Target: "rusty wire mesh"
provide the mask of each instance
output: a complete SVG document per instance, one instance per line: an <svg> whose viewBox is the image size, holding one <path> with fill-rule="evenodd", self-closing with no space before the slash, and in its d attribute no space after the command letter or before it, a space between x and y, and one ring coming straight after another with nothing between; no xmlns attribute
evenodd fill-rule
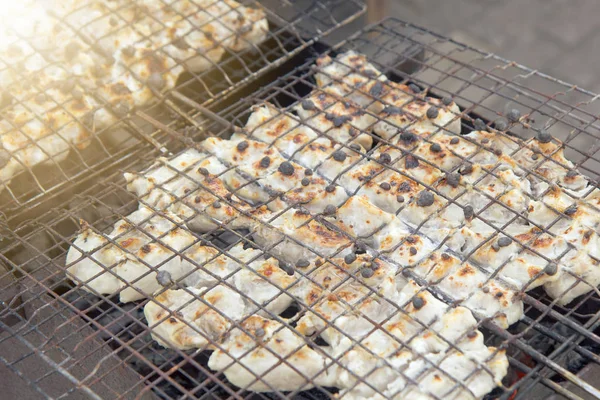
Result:
<svg viewBox="0 0 600 400"><path fill-rule="evenodd" d="M221 2L215 1L158 1L144 3L83 1L60 2L56 9L45 12L38 1L23 2L39 12L34 15L43 22L36 28L6 25L7 38L2 40L7 54L0 61L3 85L2 110L3 115L2 190L0 203L5 211L18 209L62 188L124 155L142 141L148 141L160 148L159 142L148 134L149 127L131 115L135 110L156 102L163 103L173 93L183 93L201 103L207 104L282 63L312 44L314 40L361 15L365 6L359 1L300 1L296 2L262 1ZM133 57L140 62L123 61L129 49L151 49L138 57L138 52ZM135 97L148 90L150 99L138 101L127 96L128 87ZM100 84L93 80L105 78L108 73L111 84ZM115 61L122 71L107 73ZM151 78L144 69L147 62L148 73L163 76ZM43 29L57 33L49 36ZM34 154L26 158L26 151Z"/></svg>
<svg viewBox="0 0 600 400"><path fill-rule="evenodd" d="M142 310L149 303L159 303L128 283L117 294L130 289L143 300L121 304L118 297L86 292L97 275L83 281L66 279L66 255L80 229L82 219L96 232L109 232L117 220L128 219L141 200L127 189L121 172L143 171L162 153L146 143L100 171L91 181L80 186L75 194L48 200L38 217L35 209L7 216L2 256L6 271L2 276L2 343L22 348L20 355L1 354L3 363L22 377L41 394L51 398L79 391L101 398L127 398L137 396L223 398L328 398L337 390L319 385L311 389L322 370L307 376L296 358L262 349L303 377L304 382L291 392L280 392L267 377L273 366L260 374L248 367L252 380L241 389L229 383L224 375L207 367L210 351L165 349L152 340ZM593 192L598 170L597 96L497 57L454 42L423 29L390 18L359 33L337 47L336 52L352 49L367 54L372 63L392 80L427 88L432 99L450 96L460 106L461 135L486 122L488 128L515 109L521 111L519 121L507 122L509 136L499 132L490 132L518 144L517 152L527 148L522 140L547 132L562 142L567 158L575 164L565 169L580 171L590 178L588 189ZM504 318L501 314L479 318L473 329L483 334L486 345L496 347L494 355L506 351L510 365L507 376L488 398L541 398L553 395L576 399L582 391L597 397L599 392L577 374L582 367L598 364L598 295L595 286L564 306L538 288L529 290L539 273L523 286L513 289L513 302L523 301L523 318L505 328L493 321ZM206 106L183 94L177 95L170 109L192 124L183 132L177 122L164 122L159 114L139 113L139 117L157 128L155 134L169 138L164 145L173 155L196 146L199 141L210 136L228 138L247 122L252 106L266 101L288 110L316 90L314 58L296 59L297 67L249 94L231 92L236 101L218 100ZM263 221L204 183L171 166L175 180L183 175L201 189L212 194L221 208L232 207L233 216L212 228L193 233L193 244L175 250L167 239L171 229L150 240L170 249L170 258L145 265L149 277L172 258L181 257L196 264L196 271L211 272L207 264L191 259L186 250L198 243L215 249L214 257L224 254L230 259L239 259L231 250L237 242L258 249L258 256L251 261L269 259L287 274L291 268L277 242L262 247L256 238L258 228L272 226L274 219ZM312 350L327 358L327 366L345 366L343 356L331 357L324 352L322 338L301 336L297 330L297 313L311 313L312 306L292 294L293 287L306 279L314 281L311 270L298 266L292 270L292 281L283 286L273 282L279 295L260 303L221 277L213 277L218 284L232 289L267 316L284 324L277 329L296 332ZM423 279L416 271L427 259L401 266L359 238L329 222L323 212L310 212L302 225L315 230L325 230L346 243L334 254L321 259L341 268L343 256L356 250L372 264L389 263L398 269L397 279L415 279L422 287L418 295L434 295L449 305L449 311L460 305L442 287ZM551 260L533 245L541 235L555 236L550 227L574 214L570 211L556 210L556 218L546 228L531 220L527 215L490 196L488 207L499 204L513 216L501 226L487 221L482 209L473 218L493 226L494 233L464 257L466 263L482 247L502 233L520 241L510 233L510 226L520 218L539 228L535 235L520 244L549 262L561 263L562 254ZM359 269L344 278L366 289L366 296L394 309L393 316L412 313L410 305L395 303L373 292ZM447 201L443 209L460 203L460 196L450 197L437 186L445 179L436 163L419 156L418 160L441 174L433 183L416 182ZM374 154L385 145L400 150L398 143L366 132L376 143L369 151L360 151L355 162L380 160ZM40 359L49 367L39 375L27 374L27 359ZM288 294L295 299L286 310L274 312L271 306L276 298ZM265 201L280 213L304 206L285 201L277 207L278 195ZM259 345L263 333L250 329L240 321L231 321L233 330L242 329ZM421 138L425 144L435 143L436 135L453 134L443 125ZM336 318L325 325L350 338L354 347L368 351L365 344L336 327ZM388 398L375 386L371 372L355 381ZM249 230L232 229L232 225L250 215L256 226ZM281 237L289 248L306 244L289 232ZM175 318L185 305L168 311L152 329ZM440 339L452 350L472 334L468 331L454 340ZM186 223L163 212L155 213L175 226L186 227ZM198 299L205 299L183 285L184 276L173 285ZM458 382L451 380L447 393L465 388L468 379ZM268 280L243 262L231 275L247 269L261 280ZM246 389L262 382L272 393L255 393ZM487 365L479 361L471 374L490 374ZM101 264L100 274L110 274L125 282L111 270L118 265ZM525 169L526 175L544 181L543 170ZM108 241L127 252L128 245L117 237ZM587 277L576 276L569 290L587 282ZM388 165L383 170L406 175L406 169ZM239 168L229 166L214 177L220 179ZM399 373L410 385L419 381L399 369ZM377 332L391 317L371 322ZM349 155L358 152L348 142L340 144ZM124 232L148 229L130 222ZM221 341L207 337L213 348L223 350ZM211 310L224 317L223 311L202 300ZM403 148L403 156L417 155L414 149ZM442 376L448 373L435 364L431 367ZM187 325L193 332L206 336L197 326ZM596 213L594 206L581 199L578 207L589 206ZM477 192L483 189L480 180L472 185ZM59 378L66 381L57 386L48 383ZM411 351L410 339L399 342ZM385 357L379 357L380 366L389 366ZM417 226L413 236L420 237L422 225ZM240 190L257 181L250 177ZM91 260L97 249L81 257ZM434 250L445 249L445 239ZM473 144L485 150L487 142ZM497 178L499 170L486 172ZM199 215L185 216L187 223ZM171 201L182 202L188 194ZM462 159L455 171L465 167ZM417 335L429 329L426 323ZM306 248L314 256L316 249Z"/></svg>

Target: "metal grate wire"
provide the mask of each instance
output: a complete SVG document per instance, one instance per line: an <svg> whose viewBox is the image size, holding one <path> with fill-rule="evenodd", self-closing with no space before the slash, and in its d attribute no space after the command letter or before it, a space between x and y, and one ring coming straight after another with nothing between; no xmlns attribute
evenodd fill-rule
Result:
<svg viewBox="0 0 600 400"><path fill-rule="evenodd" d="M151 300L122 304L116 298L82 291L83 282L74 283L65 279L65 256L80 228L82 218L97 232L105 232L137 208L138 199L125 189L122 172L139 171L149 166L162 152L149 144L143 144L102 168L70 192L47 200L37 208L9 215L3 228L7 237L1 256L7 270L0 278L4 309L0 314L0 326L4 331L0 344L16 339L26 347L23 357L40 357L51 366L45 376L28 378L29 384L46 397L65 395L79 389L102 398L131 398L138 396L220 398L329 398L336 390L320 386L310 389L306 386L292 392L256 393L231 385L223 375L207 368L208 351L185 351L162 348L151 339L141 310ZM334 48L334 52L351 49L367 54L370 61L393 80L415 84L429 90L429 95L440 98L450 95L461 108L462 135L471 131L478 117L489 125L513 109L520 109L521 121L509 125L516 144L539 133L542 128L563 142L567 158L593 182L599 177L597 95L457 42L392 18L363 30ZM599 363L600 339L598 335L598 290L592 290L563 307L538 288L529 291L527 286L518 293L524 304L524 318L504 330L488 319L479 319L476 326L484 335L486 345L506 350L510 364L508 376L487 398L530 399L549 397L578 399L581 392L598 399L598 390L578 372L584 365L593 366ZM252 92L232 91L230 96L206 104L180 91L171 98L170 110L193 126L181 131L181 121L165 121L159 113L139 112L136 116L157 129L152 134L174 155L209 136L227 138L247 121L251 106L267 101L285 110L315 90L313 58L295 59L296 67ZM237 231L222 223L217 230L194 234L197 241L210 244L229 257L232 244L242 242L259 248L261 255L273 256L276 244L266 247L258 246L251 231ZM429 285L407 268L400 269L450 306L454 301L435 285ZM45 379L60 374L75 384L56 394ZM270 302L255 305L270 317L295 330L294 320L266 310ZM5 366L25 376L20 359L0 355ZM134 369L143 379L122 375L116 385L107 385L120 369ZM503 233L518 218L528 218L512 210L514 218L502 226L493 226L497 233ZM333 229L320 214L312 214L305 224L314 223ZM298 371L289 359L273 353L280 363ZM369 377L355 376L359 383L374 389ZM418 182L452 203L457 203L424 182ZM312 349L322 351L314 338L306 338ZM403 306L389 302L397 314L406 312ZM278 289L287 295L297 282ZM330 365L341 365L341 357L331 357ZM361 158L375 160L372 150L363 154ZM255 376L254 383L264 381L266 372ZM283 235L290 243L303 244L295 238ZM356 238L338 232L356 246ZM543 180L537 171L527 170L528 174ZM309 279L309 272L296 271L302 278ZM361 342L352 341L354 346L368 351ZM458 343L442 338L451 349ZM465 386L464 382L454 382L454 390ZM161 266L147 265L149 274ZM312 307L297 301L309 314ZM479 363L476 371L486 371L486 365ZM155 239L167 248L164 236ZM503 204L491 196L489 204ZM390 143L375 137L379 146ZM316 376L305 376L307 386ZM218 196L221 203L228 204L228 198ZM346 279L360 281L360 277L349 275ZM188 257L172 248L173 255ZM522 244L531 250L532 240ZM286 204L281 213L294 207ZM231 287L230 283L219 279L221 284ZM542 226L539 235L549 230ZM256 221L259 226L271 223ZM209 191L200 181L195 183ZM371 287L367 295L375 295ZM340 330L332 323L327 326Z"/></svg>
<svg viewBox="0 0 600 400"><path fill-rule="evenodd" d="M106 99L111 94L101 95L98 88L79 85L80 77L60 63L69 43L59 41L32 39L6 28L17 39L13 45L15 53L0 59L0 74L12 82L3 83L5 90L1 101L3 117L19 108L31 116L30 122L40 122L49 131L42 139L66 142L59 150L38 144L44 140L34 137L20 125L15 126L5 121L3 128L4 145L8 152L3 158L14 156L17 173L3 175L0 204L4 212L21 209L65 188L107 163L112 163L139 145L140 141L147 141L160 148L161 144L148 133L149 127L133 116L135 110L123 107L125 103ZM123 76L127 75L143 88L150 87L153 93L152 103L162 105L174 93L183 93L202 104L207 104L276 67L313 44L316 40L360 16L366 9L360 1L303 1L291 2L244 0L230 6L231 12L241 13L239 7L262 10L270 27L261 43L253 44L242 38L239 50L225 49L221 57L207 60L207 66L194 70L188 67L189 58L172 58L169 53L180 38L170 22L163 21L137 3L84 1L64 2L67 12L49 12L47 19L61 29L61 34L79 45L80 54L94 59L97 64L115 62L109 39L132 29L131 21L146 20L154 25L150 32L133 29L138 37L131 45L153 43L153 53L170 61L165 73L179 74L176 84L166 90L155 90L145 81L149 78L134 71L138 64L124 67ZM168 10L180 23L190 23L195 28L183 34L182 39L208 29L209 24L220 24L227 13L219 14L209 10L223 2L202 0L197 2L157 0L147 3L160 10ZM97 105L92 112L102 109L112 115L110 122L99 127L91 121L98 118L78 111L73 95L52 91L66 88L76 90ZM64 136L64 128L70 124L80 125L92 132L83 139ZM32 147L46 162L28 163L13 155ZM16 147L7 139L14 129L26 140ZM44 112L50 110L64 119L59 123L46 120ZM101 35L93 31L97 25L108 25L112 26L107 34ZM208 13L206 20L200 26L192 20L195 14ZM231 30L231 35L225 35L223 43L242 33ZM193 5L185 13L177 7L185 3ZM28 1L35 6L44 2ZM37 62L41 67L28 67ZM155 113L159 106L152 106ZM220 41L215 46L224 46Z"/></svg>

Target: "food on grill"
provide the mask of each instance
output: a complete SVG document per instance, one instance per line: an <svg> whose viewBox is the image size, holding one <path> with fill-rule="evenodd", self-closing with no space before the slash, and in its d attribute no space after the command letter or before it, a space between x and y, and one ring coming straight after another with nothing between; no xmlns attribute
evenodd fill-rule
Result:
<svg viewBox="0 0 600 400"><path fill-rule="evenodd" d="M153 166L140 174L126 173L125 178L128 184L127 189L137 195L143 204L156 210L167 210L183 219L190 228L201 231L209 231L225 224L233 229L252 227L255 223L248 213L251 209L255 217L260 215L261 211L240 200L227 189L221 178L226 173L227 169L218 159L213 156L191 149L170 160L162 158Z"/></svg>
<svg viewBox="0 0 600 400"><path fill-rule="evenodd" d="M587 178L569 173L575 166L564 158L559 141L540 135L527 143L478 123L475 131L460 136L460 111L454 102L426 97L418 88L389 82L361 55L350 53L320 60L317 82L326 91L316 90L286 111L269 104L255 105L246 125L229 139L209 138L172 159L163 159L143 173L126 175L128 186L146 208L184 220L193 230L247 229L253 242L265 252L236 246L223 254L214 247L190 243L178 260L181 271L170 276L186 289L161 290L145 308L152 331L162 345L184 349L217 344L208 365L223 372L233 384L253 391L300 390L316 385L338 387L346 398L481 398L495 387L507 373L508 363L503 351L485 345L476 319L489 320L506 329L523 317L522 293L541 286L563 305L599 285L597 218L598 191L587 190ZM79 280L108 277L105 292L114 293L124 285L118 266L106 272L115 257L103 250L96 258L100 265L84 268L81 250L96 249L109 241L101 236L86 248L87 228L69 252L70 274ZM533 168L529 160L538 152L556 165ZM301 312L289 320L280 315L296 301ZM224 293L231 289L236 293L225 300L210 293ZM322 339L326 345L307 345L310 339ZM228 319L214 312L222 308Z"/></svg>
<svg viewBox="0 0 600 400"><path fill-rule="evenodd" d="M45 162L60 162L68 158L69 150L86 148L95 134L111 127L135 108L145 105L159 94L174 87L179 76L185 70L196 72L205 70L216 64L227 51L240 51L255 46L265 39L268 27L263 10L246 7L232 0L183 1L169 2L153 1L133 4L127 1L106 2L77 0L64 2L25 2L22 15L18 14L9 26L3 26L3 39L0 48L10 65L22 65L22 68L4 68L0 74L0 83L5 101L0 128L0 178L5 185L19 172ZM42 50L47 57L40 56Z"/></svg>
<svg viewBox="0 0 600 400"><path fill-rule="evenodd" d="M308 346L306 338L296 333L287 326L276 321L257 316L251 316L240 324L240 328L234 328L220 347L210 357L208 366L214 370L223 371L228 380L234 385L258 392L298 390L310 389L313 385L308 382L312 380L318 383L322 380L326 381L323 370L326 358L320 353Z"/></svg>
<svg viewBox="0 0 600 400"><path fill-rule="evenodd" d="M382 107L381 103L378 101L386 87L383 83L388 81L387 77L368 61L366 56L357 53L353 51L348 51L339 55L333 59L328 55L318 58L316 62L318 68L316 72L315 77L318 86L324 90L339 98L343 97L355 103L360 106L373 110L377 110Z"/></svg>
<svg viewBox="0 0 600 400"><path fill-rule="evenodd" d="M467 398L481 398L496 386L506 373L508 365L504 352L484 345L483 336L476 328L476 321L466 307L450 308L412 281L399 281L399 290L394 297L394 303L402 308L392 313L387 309L387 318L381 315L372 322L351 315L339 317L334 324L341 329L334 335L332 356L341 356L341 365L332 367L336 379L335 386L350 389L343 392L345 398L357 399L370 398L411 398L419 393L426 398L435 395L444 398L460 399ZM361 346L353 345L350 338L360 340ZM477 372L478 365L485 365L488 370ZM374 329L379 320L386 321L380 328ZM452 389L456 382L463 382L456 389ZM409 379L415 381L418 385L411 384Z"/></svg>
<svg viewBox="0 0 600 400"><path fill-rule="evenodd" d="M158 216L153 210L143 206L136 211L116 223L110 233L106 234L97 233L84 222L82 230L69 250L66 260L68 276L87 290L101 294L113 294L118 293L122 302L134 301L144 298L153 293L161 287L157 280L157 272L166 271L175 280L180 279L188 272L182 263L179 253L194 243L195 237L186 229L179 226L184 223L175 215L167 212Z"/></svg>
<svg viewBox="0 0 600 400"><path fill-rule="evenodd" d="M378 121L373 128L373 132L384 139L391 141L402 140L402 132L409 132L419 136L426 136L438 132L448 132L457 134L461 132L460 113L457 105L453 102L449 105L443 105L439 99L427 97L416 93L408 86L389 82L389 89L385 95L380 98L385 107L378 113Z"/></svg>
<svg viewBox="0 0 600 400"><path fill-rule="evenodd" d="M210 289L202 287L197 288L191 287L183 289L169 290L159 294L145 306L144 313L151 330L152 337L163 346L184 350L204 347L219 340L231 328L231 322L240 319L244 314L244 303L242 297L235 291L222 285Z"/></svg>

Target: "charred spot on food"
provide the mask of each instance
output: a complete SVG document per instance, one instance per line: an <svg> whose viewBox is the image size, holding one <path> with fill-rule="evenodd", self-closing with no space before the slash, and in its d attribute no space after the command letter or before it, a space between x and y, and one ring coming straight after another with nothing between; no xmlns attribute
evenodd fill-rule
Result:
<svg viewBox="0 0 600 400"><path fill-rule="evenodd" d="M433 106L429 107L426 113L427 118L432 119L436 119L439 115L439 110L437 107Z"/></svg>
<svg viewBox="0 0 600 400"><path fill-rule="evenodd" d="M304 259L299 259L296 263L296 267L299 268L307 268L309 265L310 267L310 262L308 260Z"/></svg>
<svg viewBox="0 0 600 400"><path fill-rule="evenodd" d="M262 168L268 168L270 165L271 161L269 157L268 156L264 156L259 163L259 166ZM238 145L239 147L239 144Z"/></svg>
<svg viewBox="0 0 600 400"><path fill-rule="evenodd" d="M465 219L469 221L474 217L474 210L472 206L470 205L468 205L464 207L463 212Z"/></svg>
<svg viewBox="0 0 600 400"><path fill-rule="evenodd" d="M367 279L372 277L374 274L374 270L368 267L365 267L361 269L361 275L362 277Z"/></svg>
<svg viewBox="0 0 600 400"><path fill-rule="evenodd" d="M238 143L236 147L239 152L244 152L249 146L249 142L247 141L242 141Z"/></svg>
<svg viewBox="0 0 600 400"><path fill-rule="evenodd" d="M336 188L334 185L328 185L325 190L326 190L327 193L331 193L335 192Z"/></svg>
<svg viewBox="0 0 600 400"><path fill-rule="evenodd" d="M497 242L499 247L506 247L512 244L512 239L511 239L508 237L500 237Z"/></svg>
<svg viewBox="0 0 600 400"><path fill-rule="evenodd" d="M285 272L290 276L294 275L294 271L293 267L289 264L281 261L279 261L278 266L279 264L279 268Z"/></svg>
<svg viewBox="0 0 600 400"><path fill-rule="evenodd" d="M365 253L367 248L366 244L362 241L361 240L357 240L354 244L355 252L357 254L363 254Z"/></svg>
<svg viewBox="0 0 600 400"><path fill-rule="evenodd" d="M301 106L304 110L311 111L316 109L316 106L312 100L308 99L305 99L301 101Z"/></svg>
<svg viewBox="0 0 600 400"><path fill-rule="evenodd" d="M417 136L411 132L404 130L403 130L400 135L400 140L408 144L416 141L417 140Z"/></svg>
<svg viewBox="0 0 600 400"><path fill-rule="evenodd" d="M349 148L357 152L359 152L361 151L361 147L360 145L356 143L353 143L349 145Z"/></svg>
<svg viewBox="0 0 600 400"><path fill-rule="evenodd" d="M198 170L199 173L204 176L208 176L209 175L209 171L205 168L204 167L200 167Z"/></svg>
<svg viewBox="0 0 600 400"><path fill-rule="evenodd" d="M415 84L413 83L412 83L408 85L408 86L413 93L419 93L421 92L421 88Z"/></svg>
<svg viewBox="0 0 600 400"><path fill-rule="evenodd" d="M325 215L334 215L337 211L337 207L333 205L330 204L325 207L324 212Z"/></svg>
<svg viewBox="0 0 600 400"><path fill-rule="evenodd" d="M453 101L451 97L449 96L444 96L441 100L442 104L446 106L447 106L451 105Z"/></svg>
<svg viewBox="0 0 600 400"><path fill-rule="evenodd" d="M396 198L397 202L402 203L405 201L404 197L402 195L398 195Z"/></svg>
<svg viewBox="0 0 600 400"><path fill-rule="evenodd" d="M400 185L399 184L398 191L403 192L409 192L411 189L411 185L408 181L403 181Z"/></svg>
<svg viewBox="0 0 600 400"><path fill-rule="evenodd" d="M173 283L171 274L167 271L162 270L157 273L156 278L156 279L159 284L160 285L164 287L169 286Z"/></svg>
<svg viewBox="0 0 600 400"><path fill-rule="evenodd" d="M339 127L340 127L345 123L352 120L352 117L347 115L342 115L344 116L337 116L332 120L334 127L338 128Z"/></svg>
<svg viewBox="0 0 600 400"><path fill-rule="evenodd" d="M552 262L551 261L544 269L544 273L550 276L551 276L555 275L558 271L558 266L556 263Z"/></svg>
<svg viewBox="0 0 600 400"><path fill-rule="evenodd" d="M399 115L403 114L403 110L401 108L394 106L386 106L382 111L382 113L388 115L388 116Z"/></svg>
<svg viewBox="0 0 600 400"><path fill-rule="evenodd" d="M417 168L420 164L417 158L411 155L407 155L405 159L405 167L406 169L410 169Z"/></svg>
<svg viewBox="0 0 600 400"><path fill-rule="evenodd" d="M421 309L425 304L425 300L420 296L415 296L412 301L412 303L413 307L417 310Z"/></svg>
<svg viewBox="0 0 600 400"><path fill-rule="evenodd" d="M430 147L430 151L434 153L437 153L442 151L442 147L437 143L432 143Z"/></svg>
<svg viewBox="0 0 600 400"><path fill-rule="evenodd" d="M412 256L413 254L413 256L417 254L418 251L417 250L415 247L410 247L409 251Z"/></svg>
<svg viewBox="0 0 600 400"><path fill-rule="evenodd" d="M422 190L418 195L416 204L421 207L426 207L430 206L434 204L434 195L430 192L426 190Z"/></svg>
<svg viewBox="0 0 600 400"><path fill-rule="evenodd" d="M356 261L357 257L356 254L352 253L348 254L344 257L344 262L347 264L351 264Z"/></svg>
<svg viewBox="0 0 600 400"><path fill-rule="evenodd" d="M372 86L369 92L369 94L376 97L381 95L383 91L383 86L382 82L378 81Z"/></svg>
<svg viewBox="0 0 600 400"><path fill-rule="evenodd" d="M346 160L347 154L340 150L336 150L332 155L334 160L338 162L342 162Z"/></svg>
<svg viewBox="0 0 600 400"><path fill-rule="evenodd" d="M467 163L462 166L459 172L462 175L467 175L473 172L473 166L471 163Z"/></svg>
<svg viewBox="0 0 600 400"><path fill-rule="evenodd" d="M576 204L572 204L564 210L564 214L568 216L570 216L576 213L578 209L578 207Z"/></svg>
<svg viewBox="0 0 600 400"><path fill-rule="evenodd" d="M293 175L295 170L294 167L290 162L284 161L279 165L278 170L280 173L286 176L291 176Z"/></svg>
<svg viewBox="0 0 600 400"><path fill-rule="evenodd" d="M456 173L449 173L446 177L446 183L451 186L451 187L456 188L459 186L460 182L460 174Z"/></svg>
<svg viewBox="0 0 600 400"><path fill-rule="evenodd" d="M304 186L308 186L310 183L310 179L305 177L301 181L301 185Z"/></svg>
<svg viewBox="0 0 600 400"><path fill-rule="evenodd" d="M386 191L392 190L391 189L391 185L387 182L383 182L380 184L380 188Z"/></svg>

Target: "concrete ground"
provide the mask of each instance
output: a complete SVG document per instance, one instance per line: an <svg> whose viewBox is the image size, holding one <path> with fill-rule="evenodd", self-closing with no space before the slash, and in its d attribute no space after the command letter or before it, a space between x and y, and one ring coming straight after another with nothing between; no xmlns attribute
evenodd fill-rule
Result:
<svg viewBox="0 0 600 400"><path fill-rule="evenodd" d="M384 1L372 0L371 16L384 15L393 16L428 28L438 33L447 35L457 40L496 54L592 91L600 93L600 68L598 64L600 60L600 1L596 0L388 0Z"/></svg>

